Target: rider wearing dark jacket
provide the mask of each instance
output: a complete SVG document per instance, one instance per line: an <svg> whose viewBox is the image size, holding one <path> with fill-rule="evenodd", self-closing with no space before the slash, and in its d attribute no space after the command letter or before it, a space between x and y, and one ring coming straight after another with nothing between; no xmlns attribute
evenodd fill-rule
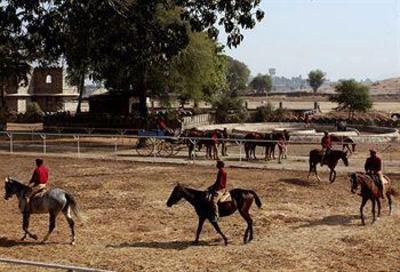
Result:
<svg viewBox="0 0 400 272"><path fill-rule="evenodd" d="M383 163L382 159L377 156L377 153L375 149L370 149L370 157L366 160L364 168L365 168L365 172L372 177L376 177L377 181L377 184L381 192L382 199L383 197Z"/></svg>

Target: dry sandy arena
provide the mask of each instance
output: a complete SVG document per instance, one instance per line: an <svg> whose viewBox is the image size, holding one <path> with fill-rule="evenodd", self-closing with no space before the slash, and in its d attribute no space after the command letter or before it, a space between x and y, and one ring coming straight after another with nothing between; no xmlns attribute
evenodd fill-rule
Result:
<svg viewBox="0 0 400 272"><path fill-rule="evenodd" d="M360 226L359 213L359 197L350 193L349 182L343 173L334 184L307 182L305 172L263 170L228 168L229 186L254 189L263 201L263 209L251 208L255 223L255 240L246 246L241 243L245 225L239 214L221 220L220 226L231 242L226 248L207 222L201 237L202 243L198 246L191 246L197 224L197 218L189 203L182 202L171 208L166 208L166 201L177 180L194 188L204 188L213 181L215 172L212 167L162 165L107 161L45 158L50 169L52 185L61 187L75 194L88 218L87 223L77 225L77 246L68 246L69 230L63 217L59 217L57 228L46 245L33 241L21 242L21 217L16 208L18 203L15 198L8 201L0 200L1 217L0 232L0 256L6 257L85 266L122 271L400 271L400 213L396 208L400 206L400 198L395 199L394 216L387 216L387 204L383 205L383 217L371 226L370 204L366 206L367 226ZM27 181L31 173L33 157L0 155L0 175L2 179L8 175ZM41 237L47 232L47 216L33 215L30 228ZM44 271L28 267L19 267L0 264L0 271ZM399 176L392 176L396 189L400 191Z"/></svg>

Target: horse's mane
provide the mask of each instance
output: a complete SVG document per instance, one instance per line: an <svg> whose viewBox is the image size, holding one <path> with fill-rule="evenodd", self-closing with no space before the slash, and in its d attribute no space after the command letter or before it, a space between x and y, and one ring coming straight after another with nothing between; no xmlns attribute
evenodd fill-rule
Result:
<svg viewBox="0 0 400 272"><path fill-rule="evenodd" d="M204 191L191 188L188 187L184 185L180 184L179 185L183 191L185 191L189 194L197 196L196 195L206 194L205 193Z"/></svg>
<svg viewBox="0 0 400 272"><path fill-rule="evenodd" d="M20 188L25 189L27 189L29 186L24 183L13 178L8 177L8 181L13 184Z"/></svg>
<svg viewBox="0 0 400 272"><path fill-rule="evenodd" d="M371 177L367 174L360 172L356 172L352 174L355 175L356 179L356 180L361 186L365 186L375 194L379 193L378 192L378 188L374 181L372 177Z"/></svg>

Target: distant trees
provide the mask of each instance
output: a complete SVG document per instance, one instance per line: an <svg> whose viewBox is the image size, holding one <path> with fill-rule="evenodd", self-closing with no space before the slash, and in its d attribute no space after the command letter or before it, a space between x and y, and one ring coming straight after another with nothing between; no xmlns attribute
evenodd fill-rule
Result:
<svg viewBox="0 0 400 272"><path fill-rule="evenodd" d="M317 70L313 70L309 72L307 81L313 90L314 94L316 94L320 86L324 83L325 79L325 73L318 69Z"/></svg>
<svg viewBox="0 0 400 272"><path fill-rule="evenodd" d="M247 84L249 80L250 72L250 71L246 64L235 59L229 56L226 56L227 62L226 80L227 80L228 87L231 96L237 96L243 94L242 92L247 88Z"/></svg>
<svg viewBox="0 0 400 272"><path fill-rule="evenodd" d="M352 79L350 80L341 80L338 85L335 86L335 90L336 94L330 96L330 101L334 102L339 103L338 110L348 110L349 115L349 119L352 119L355 111L365 112L372 108L373 103L369 93L369 89L367 86L360 83Z"/></svg>
<svg viewBox="0 0 400 272"><path fill-rule="evenodd" d="M255 78L254 77L250 83L250 87L253 89L257 90L258 93L262 93L262 94L266 93L267 94L271 91L272 85L272 80L270 75L266 75L258 74Z"/></svg>

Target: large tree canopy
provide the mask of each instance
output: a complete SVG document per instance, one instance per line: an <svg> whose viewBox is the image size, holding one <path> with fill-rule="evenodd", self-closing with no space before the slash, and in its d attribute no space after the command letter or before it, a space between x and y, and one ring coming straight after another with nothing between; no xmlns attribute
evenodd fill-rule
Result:
<svg viewBox="0 0 400 272"><path fill-rule="evenodd" d="M236 46L244 39L240 29L253 28L257 20L261 20L264 13L257 8L261 0L237 1L220 0L216 1L162 0L98 0L82 1L60 0L40 0L34 1L15 0L1 2L5 7L14 9L20 22L24 25L29 38L27 46L31 52L35 52L39 61L50 63L62 58L66 60L69 70L70 78L79 85L81 93L86 75L98 81L102 81L111 92L121 92L138 95L140 103L140 112L144 118L147 113L145 96L159 93L160 83L153 80L155 74L167 78L172 75L170 69L175 57L188 52L183 51L189 44L191 32L208 32L210 37L216 38L218 34L217 26L222 25L227 35L227 46Z"/></svg>

